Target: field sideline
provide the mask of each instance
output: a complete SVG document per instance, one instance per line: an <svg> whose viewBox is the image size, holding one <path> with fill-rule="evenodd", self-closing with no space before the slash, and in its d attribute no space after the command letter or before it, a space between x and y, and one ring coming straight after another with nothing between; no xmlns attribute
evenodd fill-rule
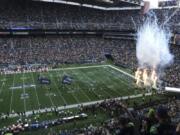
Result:
<svg viewBox="0 0 180 135"><path fill-rule="evenodd" d="M4 113L9 112L9 113L16 112L30 112L33 110L41 110L47 108L66 106L73 105L77 105L83 103L98 101L109 98L114 98L136 95L143 92L134 87L134 76L112 65L93 65L91 66L67 67L68 68L53 69L46 72L41 73L41 75L45 76L51 80L51 85L46 85L38 84L37 78L40 73L32 72L7 75L1 75L0 78L0 113ZM73 77L73 81L71 85L64 85L60 83L63 75L69 75ZM33 86L31 87L24 87L26 86ZM17 88L15 89L9 89L11 88Z"/></svg>

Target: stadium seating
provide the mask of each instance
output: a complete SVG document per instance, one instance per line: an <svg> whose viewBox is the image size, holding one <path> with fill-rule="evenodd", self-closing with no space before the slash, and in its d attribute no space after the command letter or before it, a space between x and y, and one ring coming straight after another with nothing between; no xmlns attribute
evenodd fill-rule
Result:
<svg viewBox="0 0 180 135"><path fill-rule="evenodd" d="M136 57L136 44L135 40L107 39L96 36L86 36L82 35L74 36L67 35L65 36L40 36L6 37L0 38L0 74L10 73L9 72L13 73L20 70L20 72L27 71L35 71L39 72L44 71L49 68L53 68L61 64L87 64L85 63L98 64L107 60L106 56L107 52L112 58L112 63L123 67L127 67L132 71L136 71L138 64ZM46 3L19 0L17 1L2 0L0 3L0 30L15 29L40 29L63 30L133 30L137 30L144 18L140 14L140 10L118 11L107 11L95 10L87 8ZM164 131L171 132L166 135L178 135L180 127L179 123L180 113L178 109L179 101L176 97L168 99L163 102L152 102L151 99L146 103L143 96L142 100L142 104L138 105L133 101L133 109L131 108L129 99L125 101L117 100L113 99L104 101L90 106L78 106L79 112L92 113L95 118L98 111L107 112L110 119L101 123L100 125L96 126L91 125L84 128L60 131L59 135L71 135L75 134L96 135L106 135L110 134L121 135L142 135L165 135L162 130L163 126L170 128ZM180 87L180 47L176 45L170 45L170 49L174 57L174 63L164 71L166 72L160 77L166 86ZM19 121L14 125L0 129L0 134L11 132L14 130L21 132L27 130L34 130L28 127L28 122ZM170 9L154 10L157 16L158 23L161 24L176 10L174 8ZM177 14L171 18L170 22L164 26L168 28L173 32L176 31L180 31L179 23L180 17L180 12L177 12ZM42 124L40 128L44 128L64 124L61 118L56 120L50 120L43 122L36 121L35 126L40 124ZM67 84L71 84L72 78L68 76L64 76L62 83ZM1 118L8 119L9 113L5 114L0 114ZM50 79L44 78L46 84L51 84ZM18 116L24 116L26 112L18 112ZM30 65L35 63L39 66L34 67ZM66 114L65 116L71 116L75 117L75 114L73 115ZM59 113L56 109L52 112Z"/></svg>

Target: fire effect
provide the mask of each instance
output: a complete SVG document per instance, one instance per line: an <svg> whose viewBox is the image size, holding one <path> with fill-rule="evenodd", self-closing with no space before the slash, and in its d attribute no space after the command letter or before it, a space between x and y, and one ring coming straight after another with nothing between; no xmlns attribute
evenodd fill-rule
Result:
<svg viewBox="0 0 180 135"><path fill-rule="evenodd" d="M155 69L142 68L141 70L139 67L135 73L135 75L136 85L140 87L150 87L157 88L157 85L158 77Z"/></svg>
<svg viewBox="0 0 180 135"><path fill-rule="evenodd" d="M174 57L170 52L169 44L172 36L171 32L167 30L168 29L163 27L158 23L158 19L154 13L150 13L144 18L146 18L143 24L138 30L137 35L136 50L137 64L138 68L135 74L136 83L138 87L142 87L149 88L146 90L150 90L151 88L158 89L156 90L161 89L162 80L159 80L162 78L162 74L161 74L166 67L173 63L173 57Z"/></svg>

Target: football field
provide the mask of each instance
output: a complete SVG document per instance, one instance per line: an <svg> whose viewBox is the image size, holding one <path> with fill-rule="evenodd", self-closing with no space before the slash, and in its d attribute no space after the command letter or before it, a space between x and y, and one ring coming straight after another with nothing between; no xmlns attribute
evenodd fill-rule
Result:
<svg viewBox="0 0 180 135"><path fill-rule="evenodd" d="M134 79L131 75L112 65L94 65L92 66L83 66L62 68L51 70L47 72L39 73L34 72L3 75L0 76L0 113L24 112L29 111L60 106L77 104L105 99L138 94L142 92L142 91L135 88L134 83ZM40 84L38 80L38 76L42 76L50 80L51 84ZM70 84L63 84L62 82L64 76L68 76L72 79Z"/></svg>

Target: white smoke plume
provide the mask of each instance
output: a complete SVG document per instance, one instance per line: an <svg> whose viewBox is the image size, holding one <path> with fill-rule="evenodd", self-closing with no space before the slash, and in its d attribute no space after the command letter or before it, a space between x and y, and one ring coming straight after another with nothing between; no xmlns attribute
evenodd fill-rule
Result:
<svg viewBox="0 0 180 135"><path fill-rule="evenodd" d="M138 31L137 37L136 54L138 61L139 67L142 68L148 68L146 67L153 69L161 68L165 68L167 65L171 64L173 60L173 56L170 52L169 47L170 36L169 32L162 28L157 24L156 20L150 21L152 20L147 20Z"/></svg>

